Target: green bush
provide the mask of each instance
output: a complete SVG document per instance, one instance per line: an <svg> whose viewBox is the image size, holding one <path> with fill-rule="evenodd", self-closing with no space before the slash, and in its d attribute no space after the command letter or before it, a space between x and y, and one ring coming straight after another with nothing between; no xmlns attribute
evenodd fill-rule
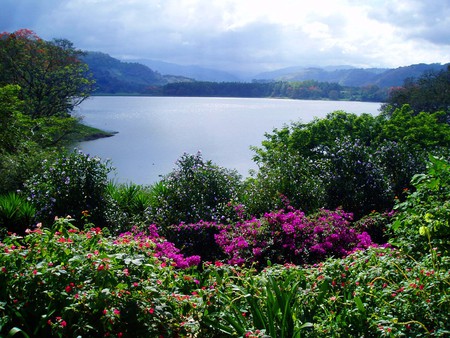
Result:
<svg viewBox="0 0 450 338"><path fill-rule="evenodd" d="M160 181L154 188L154 199L152 203L151 216L154 222L164 228L173 224L186 223L194 223L201 220L208 221L219 221L228 211L227 203L238 198L241 181L240 175L234 170L229 170L214 164L210 161L204 161L200 153L195 155L185 154L177 161L177 167Z"/></svg>
<svg viewBox="0 0 450 338"><path fill-rule="evenodd" d="M422 255L428 252L434 252L435 248L447 255L450 253L450 164L447 160L430 156L426 173L415 175L412 180L412 184L414 188L413 192L409 193L405 201L397 204L396 209L398 212L391 228L393 236L392 242L414 255Z"/></svg>
<svg viewBox="0 0 450 338"><path fill-rule="evenodd" d="M259 171L248 183L248 204L256 211L277 205L280 194L286 196L295 208L307 211L320 207L331 209L341 206L347 211L354 213L357 219L375 210L382 212L391 209L394 204L394 196L400 196L404 188L410 188L410 181L413 175L423 170L428 153L448 156L450 144L450 125L442 122L444 112L415 114L407 104L390 114L384 113L377 116L349 114L341 111L333 112L323 119L316 119L309 123L294 123L279 130L275 129L272 134L267 134L261 148L254 148L256 154L254 158L259 167Z"/></svg>
<svg viewBox="0 0 450 338"><path fill-rule="evenodd" d="M102 162L99 158L86 155L78 151L68 153L61 153L55 160L43 160L41 171L26 181L23 193L37 210L36 220L51 225L55 217L69 215L78 220L82 218L82 212L85 211L90 215L91 221L101 226L106 225L105 210L107 206L106 191L108 180L108 174L112 169L107 162Z"/></svg>

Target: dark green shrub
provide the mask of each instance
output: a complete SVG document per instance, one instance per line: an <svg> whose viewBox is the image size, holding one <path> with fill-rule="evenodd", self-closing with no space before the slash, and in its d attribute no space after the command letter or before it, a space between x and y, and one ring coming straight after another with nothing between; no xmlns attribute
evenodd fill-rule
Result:
<svg viewBox="0 0 450 338"><path fill-rule="evenodd" d="M395 237L392 242L400 246L409 253L416 255L422 255L430 251L433 252L437 249L448 256L450 249L450 164L447 160L430 156L426 173L415 175L411 182L414 188L413 192L409 193L405 201L396 205L398 212L390 229Z"/></svg>
<svg viewBox="0 0 450 338"><path fill-rule="evenodd" d="M234 170L229 170L214 164L210 161L204 161L200 153L195 155L185 154L176 162L177 167L173 171L163 178L161 182L154 187L154 200L152 204L151 214L153 221L164 228L172 224L187 223L194 223L201 220L208 221L216 220L220 221L225 212L228 202L237 199L241 182L239 174Z"/></svg>
<svg viewBox="0 0 450 338"><path fill-rule="evenodd" d="M106 202L106 189L108 182L108 174L112 169L107 162L102 162L98 157L91 157L78 151L69 153L62 153L54 160L44 160L42 163L42 170L26 181L23 193L35 207L37 211L36 220L50 225L55 217L69 215L76 219L80 219L84 210L90 215L92 221L100 226L106 226L105 214Z"/></svg>

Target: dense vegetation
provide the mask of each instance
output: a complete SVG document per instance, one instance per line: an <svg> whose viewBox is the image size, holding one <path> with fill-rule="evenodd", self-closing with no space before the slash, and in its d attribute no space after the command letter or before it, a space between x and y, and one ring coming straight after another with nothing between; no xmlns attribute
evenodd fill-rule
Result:
<svg viewBox="0 0 450 338"><path fill-rule="evenodd" d="M74 129L70 105L51 116L39 116L29 90L13 76L0 87L1 186L0 199L0 335L34 337L50 336L177 337L330 337L426 336L443 337L449 336L450 286L450 209L449 106L439 105L439 110L417 111L407 104L393 109L394 99L379 116L349 114L340 110L308 123L295 123L267 134L266 139L255 151L255 160L259 167L252 177L244 180L233 170L220 167L196 154L183 154L177 162L177 167L152 186L118 185L109 181L110 163L77 151L66 151L67 137ZM2 35L1 44L11 38L23 39L13 47L31 49L38 38L28 33L24 35ZM420 80L420 93L443 79L440 73L429 82ZM8 67L10 59L0 59L2 67ZM444 82L443 90L448 94L449 82ZM432 101L439 100L433 96L423 96Z"/></svg>
<svg viewBox="0 0 450 338"><path fill-rule="evenodd" d="M176 82L167 84L161 87L152 87L145 90L144 93L150 95L177 96L236 97L264 97L281 98L304 99L317 99L371 101L376 102L385 101L387 94L387 89L383 89L376 86L354 87L345 87L335 83L321 82L310 80L305 81L253 82L252 83L236 82L224 82L220 83L214 82Z"/></svg>

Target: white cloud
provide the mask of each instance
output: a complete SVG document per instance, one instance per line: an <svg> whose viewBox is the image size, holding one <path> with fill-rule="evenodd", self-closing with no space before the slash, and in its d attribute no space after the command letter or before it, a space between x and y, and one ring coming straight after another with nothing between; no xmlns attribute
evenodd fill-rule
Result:
<svg viewBox="0 0 450 338"><path fill-rule="evenodd" d="M2 12L12 13L8 16L0 14L0 31L12 31L19 28L30 28L43 38L63 37L73 41L77 48L102 51L117 57L151 58L186 64L199 64L231 70L244 69L255 72L278 67L297 65L324 65L351 64L356 66L393 67L415 63L450 62L450 5L448 1L390 0L223 0L53 0L4 0Z"/></svg>

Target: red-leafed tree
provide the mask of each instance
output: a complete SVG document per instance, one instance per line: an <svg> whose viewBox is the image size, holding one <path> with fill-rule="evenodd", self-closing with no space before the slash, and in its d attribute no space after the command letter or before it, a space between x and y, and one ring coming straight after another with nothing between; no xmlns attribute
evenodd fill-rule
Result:
<svg viewBox="0 0 450 338"><path fill-rule="evenodd" d="M83 52L74 48L73 44L65 39L55 39L51 42L42 40L32 30L22 29L12 33L0 33L0 86L11 84L19 85L21 89L20 97L24 102L24 113L34 118L58 116L62 117L69 116L75 107L89 97L94 88L94 82L86 64L79 59Z"/></svg>

